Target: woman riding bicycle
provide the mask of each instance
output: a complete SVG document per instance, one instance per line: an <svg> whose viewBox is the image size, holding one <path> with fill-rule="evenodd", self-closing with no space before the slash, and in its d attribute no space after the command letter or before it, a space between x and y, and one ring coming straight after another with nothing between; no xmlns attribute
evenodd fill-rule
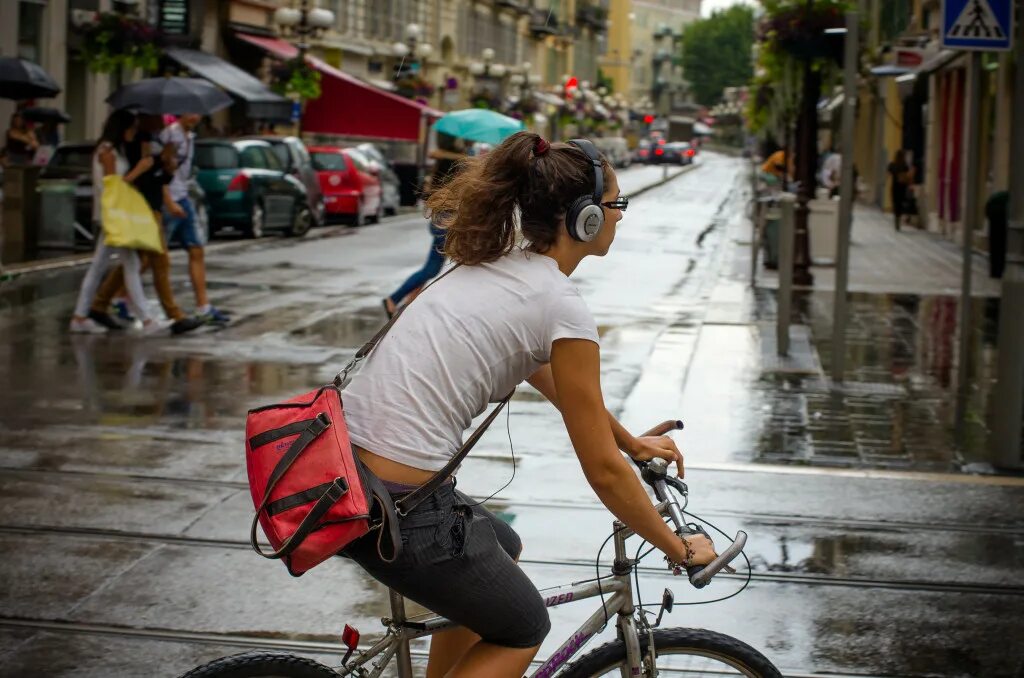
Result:
<svg viewBox="0 0 1024 678"><path fill-rule="evenodd" d="M668 437L635 438L605 408L601 391L599 338L592 315L568 277L584 257L607 254L626 203L620 196L615 172L588 142L550 144L534 133L518 132L468 167L427 200L428 210L446 231L445 254L461 266L422 293L374 350L344 393L346 419L356 453L396 497L426 482L459 448L473 418L525 380L558 407L586 478L603 504L622 522L679 564L707 564L716 557L710 540L702 534L682 540L663 522L621 451L640 461L660 457L682 466L682 455ZM505 523L455 489L454 481L448 482L401 520L403 554L388 564L378 554L376 533L351 544L344 552L385 585L461 626L433 636L427 677L522 676L551 626L538 591L515 562L523 546L517 534Z"/></svg>

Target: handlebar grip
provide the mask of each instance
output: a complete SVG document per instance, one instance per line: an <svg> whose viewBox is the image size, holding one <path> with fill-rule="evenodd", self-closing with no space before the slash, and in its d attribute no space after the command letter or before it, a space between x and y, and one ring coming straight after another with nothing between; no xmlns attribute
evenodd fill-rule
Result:
<svg viewBox="0 0 1024 678"><path fill-rule="evenodd" d="M711 578L738 556L744 548L748 535L742 531L738 531L732 544L722 553L710 563L704 566L697 565L686 568L690 584L699 589L710 583Z"/></svg>
<svg viewBox="0 0 1024 678"><path fill-rule="evenodd" d="M673 430L680 430L684 428L683 422L680 420L666 420L641 435L641 437L651 437L664 435Z"/></svg>

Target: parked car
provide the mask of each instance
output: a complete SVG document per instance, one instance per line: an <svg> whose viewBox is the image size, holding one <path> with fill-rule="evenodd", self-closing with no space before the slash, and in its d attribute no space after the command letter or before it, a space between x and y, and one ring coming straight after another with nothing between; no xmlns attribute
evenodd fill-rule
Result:
<svg viewBox="0 0 1024 678"><path fill-rule="evenodd" d="M373 167L368 158L356 149L325 146L312 146L310 150L314 167L317 171L324 196L328 221L345 219L357 226L363 226L368 220L374 223L378 223L383 213L382 190L378 168Z"/></svg>
<svg viewBox="0 0 1024 678"><path fill-rule="evenodd" d="M301 181L306 188L310 208L313 214L316 225L323 225L325 216L325 206L317 174L312 165L308 150L303 142L298 137L290 136L283 137L277 136L259 136L254 138L259 139L271 144L275 153L287 172Z"/></svg>
<svg viewBox="0 0 1024 678"><path fill-rule="evenodd" d="M211 234L225 227L239 228L252 238L261 237L269 231L281 231L290 236L304 236L315 222L305 186L295 177L287 173L269 142L253 139L224 140L210 139L196 142L195 164L198 182L205 193Z"/></svg>
<svg viewBox="0 0 1024 678"><path fill-rule="evenodd" d="M633 151L633 162L642 163L646 164L651 162L652 154L652 147L650 141L642 140Z"/></svg>
<svg viewBox="0 0 1024 678"><path fill-rule="evenodd" d="M379 177L381 182L383 209L385 214L390 215L396 214L401 203L400 192L400 181L391 163L384 155L377 146L369 143L357 145L356 149L369 159L380 167Z"/></svg>
<svg viewBox="0 0 1024 678"><path fill-rule="evenodd" d="M592 140L596 147L603 153L614 168L624 168L630 165L632 158L625 138L621 137L599 137Z"/></svg>

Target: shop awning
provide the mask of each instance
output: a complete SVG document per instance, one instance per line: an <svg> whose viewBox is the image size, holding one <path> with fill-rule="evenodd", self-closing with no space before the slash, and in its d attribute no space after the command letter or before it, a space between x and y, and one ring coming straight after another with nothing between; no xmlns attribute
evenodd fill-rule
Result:
<svg viewBox="0 0 1024 678"><path fill-rule="evenodd" d="M292 105L291 101L269 90L264 83L245 71L214 55L199 51L174 47L164 50L168 56L197 75L219 86L245 103L247 117L252 119L276 121L288 121L291 117Z"/></svg>
<svg viewBox="0 0 1024 678"><path fill-rule="evenodd" d="M431 120L441 117L443 113L400 96L382 90L337 69L317 58L310 56L307 61L321 73L321 95L318 99L307 102L303 118L304 132L375 139L419 142L421 126L424 119ZM291 59L297 57L297 49L287 42L273 38L237 33L238 37L283 59Z"/></svg>

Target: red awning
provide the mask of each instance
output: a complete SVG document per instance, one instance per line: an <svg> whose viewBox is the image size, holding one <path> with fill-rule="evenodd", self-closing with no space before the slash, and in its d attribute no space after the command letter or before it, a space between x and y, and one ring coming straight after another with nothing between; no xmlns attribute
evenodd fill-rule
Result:
<svg viewBox="0 0 1024 678"><path fill-rule="evenodd" d="M309 56L308 62L322 74L320 98L306 103L303 119L303 130L307 132L379 139L419 142L422 118L432 119L441 117L441 112L392 93L381 90L335 68L315 57ZM290 43L274 38L238 33L238 37L281 58L290 59L297 56L298 50Z"/></svg>

